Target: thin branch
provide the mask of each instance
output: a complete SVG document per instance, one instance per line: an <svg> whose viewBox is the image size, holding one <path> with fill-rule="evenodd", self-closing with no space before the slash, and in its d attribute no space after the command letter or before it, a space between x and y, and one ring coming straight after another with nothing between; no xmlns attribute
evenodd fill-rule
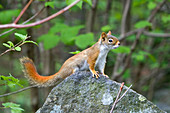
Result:
<svg viewBox="0 0 170 113"><path fill-rule="evenodd" d="M148 19L149 22L152 22L156 14L164 4L165 4L166 0L163 0L152 12Z"/></svg>
<svg viewBox="0 0 170 113"><path fill-rule="evenodd" d="M11 32L17 28L13 28L0 34L0 37L10 32Z"/></svg>
<svg viewBox="0 0 170 113"><path fill-rule="evenodd" d="M122 99L132 86L132 83L128 88L123 94L117 101L118 102Z"/></svg>
<svg viewBox="0 0 170 113"><path fill-rule="evenodd" d="M122 95L119 99L119 97L124 85L124 82L122 83L117 96L115 101L110 112L111 113L112 113L116 105L126 94L130 89L132 86L131 84Z"/></svg>
<svg viewBox="0 0 170 113"><path fill-rule="evenodd" d="M151 33L147 31L143 31L143 34L151 37L155 37L168 38L170 37L170 33ZM142 29L135 29L137 30L133 30L128 32L123 35L122 34L119 38L119 41L122 41L129 36L137 33L138 32L140 32L138 31Z"/></svg>
<svg viewBox="0 0 170 113"><path fill-rule="evenodd" d="M41 13L45 8L45 5L41 10L27 20L22 23L22 25L26 24L27 23L33 19ZM0 37L10 32L11 32L17 28L13 28L9 30L0 34Z"/></svg>
<svg viewBox="0 0 170 113"><path fill-rule="evenodd" d="M81 1L79 0L78 0L74 1L74 2L63 9L62 9L56 13L42 20L29 24L25 25L19 24L13 24L15 23L10 24L0 25L0 28L23 28L35 26L46 22L50 20L63 13L75 5L79 2Z"/></svg>
<svg viewBox="0 0 170 113"><path fill-rule="evenodd" d="M14 45L15 46L8 49L4 52L0 54L0 56L1 56L7 53L7 52L14 51L15 51L15 47L19 47L23 45L24 44L26 43L24 41L28 39L30 37L29 35L26 39L21 41Z"/></svg>
<svg viewBox="0 0 170 113"><path fill-rule="evenodd" d="M16 24L24 13L32 2L34 0L30 0L20 13L19 15L13 23Z"/></svg>
<svg viewBox="0 0 170 113"><path fill-rule="evenodd" d="M0 95L0 98L3 97L15 94L23 91L34 87L37 87L37 85L32 85L34 86L29 86L24 88L17 91L16 91L2 95Z"/></svg>
<svg viewBox="0 0 170 113"><path fill-rule="evenodd" d="M121 86L118 93L115 101L114 102L111 110L110 113L112 113L118 101L116 100L118 100L122 90L124 85L124 82L122 82Z"/></svg>
<svg viewBox="0 0 170 113"><path fill-rule="evenodd" d="M163 34L159 33L152 33L145 31L144 30L143 34L151 37L157 37L161 38L159 37L164 38L170 38L170 33L161 33Z"/></svg>
<svg viewBox="0 0 170 113"><path fill-rule="evenodd" d="M135 29L137 30L133 30L128 32L123 35L122 34L119 38L120 41L122 41L129 36L134 34L138 32L140 29Z"/></svg>
<svg viewBox="0 0 170 113"><path fill-rule="evenodd" d="M3 86L7 84L5 84L0 84L0 86Z"/></svg>
<svg viewBox="0 0 170 113"><path fill-rule="evenodd" d="M8 52L12 51L16 51L15 50L14 48L9 48L11 49L8 49L2 53L1 52L0 56L2 56Z"/></svg>

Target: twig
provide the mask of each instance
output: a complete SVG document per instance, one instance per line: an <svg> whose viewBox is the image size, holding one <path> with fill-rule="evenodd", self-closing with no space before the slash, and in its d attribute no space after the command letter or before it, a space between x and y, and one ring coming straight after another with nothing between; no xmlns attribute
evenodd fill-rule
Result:
<svg viewBox="0 0 170 113"><path fill-rule="evenodd" d="M45 5L42 9L30 18L22 23L23 25L27 23L33 19L41 13L45 8ZM5 31L5 32L0 34L0 37L10 32L11 32L17 28L13 28L7 31Z"/></svg>
<svg viewBox="0 0 170 113"><path fill-rule="evenodd" d="M8 52L16 50L13 48L9 48L11 49L8 49L2 53L0 55L1 56L7 53Z"/></svg>
<svg viewBox="0 0 170 113"><path fill-rule="evenodd" d="M122 82L121 86L118 93L115 101L114 102L111 110L110 113L112 113L118 101L116 101L120 98L119 97L124 85L124 82Z"/></svg>
<svg viewBox="0 0 170 113"><path fill-rule="evenodd" d="M119 97L124 85L124 82L122 83L117 96L115 101L114 102L114 103L110 112L111 113L112 113L117 103L122 99L132 86L131 84L122 95L119 99Z"/></svg>
<svg viewBox="0 0 170 113"><path fill-rule="evenodd" d="M162 33L164 34L158 33L152 33L145 31L144 30L143 34L151 37L157 37L161 38L159 37L164 38L170 38L170 33Z"/></svg>
<svg viewBox="0 0 170 113"><path fill-rule="evenodd" d="M152 12L148 19L149 22L152 22L156 14L164 4L165 4L166 0L163 0Z"/></svg>
<svg viewBox="0 0 170 113"><path fill-rule="evenodd" d="M3 86L7 84L5 84L0 84L0 86Z"/></svg>
<svg viewBox="0 0 170 113"><path fill-rule="evenodd" d="M19 47L23 45L24 43L25 45L24 40L23 40L21 41L14 45L15 46L8 49L4 52L0 54L0 56L1 56L7 53L7 52L14 51L15 51L15 47L19 46L17 47ZM31 36L29 36L25 39L26 40Z"/></svg>
<svg viewBox="0 0 170 113"><path fill-rule="evenodd" d="M32 2L34 0L30 0L22 10L19 15L13 23L16 24L24 13Z"/></svg>
<svg viewBox="0 0 170 113"><path fill-rule="evenodd" d="M120 41L122 41L129 36L134 34L138 32L140 29L135 29L137 30L133 30L128 32L123 35L122 34L119 38Z"/></svg>
<svg viewBox="0 0 170 113"><path fill-rule="evenodd" d="M35 26L46 22L50 20L63 13L75 5L79 2L81 1L79 0L78 0L74 1L74 2L63 9L62 9L56 13L42 20L32 23L26 25L18 24L12 24L14 23L10 24L0 25L0 28L23 28Z"/></svg>
<svg viewBox="0 0 170 113"><path fill-rule="evenodd" d="M3 97L7 96L18 93L31 88L36 87L38 86L36 85L32 85L34 86L29 86L24 88L17 91L16 91L2 95L0 95L0 98Z"/></svg>
<svg viewBox="0 0 170 113"><path fill-rule="evenodd" d="M132 86L132 83L128 88L123 94L117 101L118 102L122 99Z"/></svg>

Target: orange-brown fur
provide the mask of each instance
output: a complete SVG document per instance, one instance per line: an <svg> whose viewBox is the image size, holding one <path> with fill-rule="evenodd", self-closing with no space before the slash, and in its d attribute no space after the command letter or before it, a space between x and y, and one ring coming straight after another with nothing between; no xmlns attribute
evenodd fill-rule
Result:
<svg viewBox="0 0 170 113"><path fill-rule="evenodd" d="M105 62L107 54L109 51L109 50L113 48L114 49L118 47L120 43L117 38L111 35L111 32L107 32L109 33L107 34L103 32L101 35L101 36L97 43L76 55L73 56L68 59L67 59L58 72L53 75L49 76L42 76L38 74L36 69L32 60L27 57L24 57L20 59L20 61L23 67L23 70L26 76L31 82L31 83L46 87L47 86L53 85L60 80L62 80L69 76L77 71L86 70L90 70L94 77L98 78L99 77L99 73L101 73L107 77L104 73ZM99 72L96 71L95 68L97 65L99 68ZM109 42L110 41L112 42Z"/></svg>

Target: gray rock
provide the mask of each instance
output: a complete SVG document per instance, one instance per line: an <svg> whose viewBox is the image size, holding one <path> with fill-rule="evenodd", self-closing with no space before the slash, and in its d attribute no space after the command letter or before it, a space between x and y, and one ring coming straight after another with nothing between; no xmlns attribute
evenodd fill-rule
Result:
<svg viewBox="0 0 170 113"><path fill-rule="evenodd" d="M91 73L87 72L78 72L68 77L63 81L55 87L54 87L49 95L46 100L44 104L36 113L109 113L112 107L114 100L115 100L119 90L121 84L106 78L100 74L100 78L98 79L92 77ZM165 113L165 112L161 110L155 105L149 101L143 96L130 89L120 102L118 102L114 110L114 113ZM125 85L122 92L124 92L127 88Z"/></svg>

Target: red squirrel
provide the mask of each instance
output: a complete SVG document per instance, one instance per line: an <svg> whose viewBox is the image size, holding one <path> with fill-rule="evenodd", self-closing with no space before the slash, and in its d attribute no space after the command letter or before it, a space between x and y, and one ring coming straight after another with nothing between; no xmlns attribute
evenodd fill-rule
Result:
<svg viewBox="0 0 170 113"><path fill-rule="evenodd" d="M35 84L39 86L40 87L45 87L54 85L60 81L60 80L64 80L65 78L78 71L90 70L91 74L92 72L93 77L99 78L99 73L104 75L104 76L108 77L108 76L104 74L104 70L106 61L106 59L108 52L112 49L116 49L120 44L119 40L114 36L111 35L111 31L110 31L106 34L104 31L101 35L98 41L92 46L73 56L66 60L58 72L50 76L42 76L38 74L35 66L34 65L33 61L27 57L24 57L20 59L20 61L22 65L25 76L29 79L32 84ZM98 68L98 71L95 70L95 67Z"/></svg>

